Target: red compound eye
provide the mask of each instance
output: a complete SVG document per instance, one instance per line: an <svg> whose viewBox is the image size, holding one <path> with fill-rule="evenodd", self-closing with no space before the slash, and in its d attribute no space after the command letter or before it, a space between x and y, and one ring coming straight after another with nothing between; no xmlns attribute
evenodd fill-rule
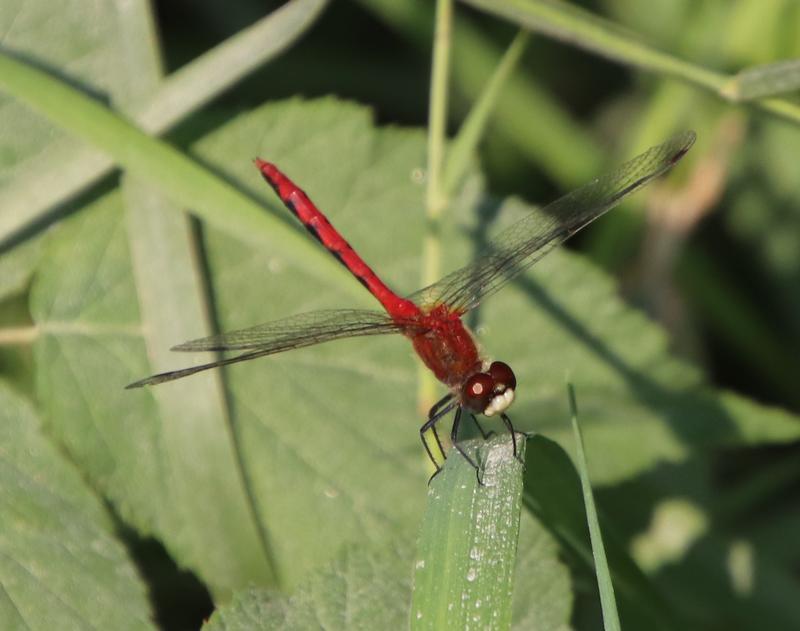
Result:
<svg viewBox="0 0 800 631"><path fill-rule="evenodd" d="M490 365L489 372L495 384L502 384L508 389L514 390L516 386L516 378L511 368L503 362L495 361Z"/></svg>
<svg viewBox="0 0 800 631"><path fill-rule="evenodd" d="M476 373L470 377L465 383L462 389L462 401L464 405L473 411L481 413L485 410L492 398L493 392L494 380L492 376L486 373Z"/></svg>

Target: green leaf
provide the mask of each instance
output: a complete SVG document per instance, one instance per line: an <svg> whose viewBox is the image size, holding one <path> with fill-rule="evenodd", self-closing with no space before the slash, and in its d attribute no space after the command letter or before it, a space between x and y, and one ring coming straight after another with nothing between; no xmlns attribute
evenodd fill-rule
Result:
<svg viewBox="0 0 800 631"><path fill-rule="evenodd" d="M581 394L584 438L592 451L604 454L590 463L590 474L595 484L606 485L636 475L661 463L683 461L693 450L728 445L795 441L800 430L795 416L775 408L759 405L732 393L716 392L706 387L699 369L670 356L665 334L640 313L628 307L614 296L615 290L609 277L575 255L560 249L539 262L531 273L514 283L499 296L481 306L481 325L477 328L482 345L526 377L518 390L512 417L523 419L521 428L543 432L573 452L571 433L561 420L567 415L559 377L569 371ZM497 208L504 225L532 209L514 199ZM459 229L483 234L488 230L477 220Z"/></svg>
<svg viewBox="0 0 800 631"><path fill-rule="evenodd" d="M800 89L800 61L793 59L748 68L736 74L723 89L734 100L745 101L774 96Z"/></svg>
<svg viewBox="0 0 800 631"><path fill-rule="evenodd" d="M174 482L172 492L180 503L179 522L171 525L185 535L170 542L175 555L205 578L216 599L224 600L233 588L252 583L273 584L276 579L269 557L266 536L253 519L251 499L246 491L236 450L235 434L229 431L230 423L222 383L194 380L177 388L160 390L156 397L160 417L174 419L164 426L162 435ZM211 328L207 321L202 266L198 264L190 218L136 178L124 175L120 182L123 199L127 202L126 225L148 355L153 366L165 363L171 339L211 334ZM161 80L159 57L142 43L155 40L149 4L128 4L119 36L128 41L131 53L122 69L139 76L150 75L152 84L148 91L154 90ZM204 523L207 527L187 530L181 523ZM208 461L214 465L197 469L198 461ZM203 495L191 492L197 486L204 489ZM139 97L145 98L148 92L143 90Z"/></svg>
<svg viewBox="0 0 800 631"><path fill-rule="evenodd" d="M217 610L204 627L204 631L242 631L280 629L287 631L302 631L313 628L323 628L330 631L360 629L400 629L407 626L411 568L411 545L399 543L390 548L373 549L360 546L350 546L329 566L303 582L291 597L272 591L254 588L237 593L231 604Z"/></svg>
<svg viewBox="0 0 800 631"><path fill-rule="evenodd" d="M56 433L94 481L133 525L162 539L180 563L209 568L212 557L220 560L218 574L202 572L209 584L236 586L263 561L260 553L235 534L247 525L228 520L227 498L245 492L255 500L251 524L266 532L268 554L279 584L293 585L311 568L332 557L344 541L385 539L387 532L414 529L424 496L425 481L413 402L413 363L403 340L377 338L327 346L231 370L232 430L226 429L223 418L198 424L191 395L184 396L185 406L160 423L153 396L219 379L217 372L150 391L124 391L125 384L150 372L144 357L137 301L118 194L109 194L64 223L53 235L33 290L32 311L42 333L36 347L39 370L39 396ZM374 208L394 210L397 219L421 203L421 187L412 176L421 164L425 143L418 132L370 130L366 111L323 100L307 106L297 101L270 107L240 119L198 145L198 151L224 168L250 171L249 155L279 156L290 175L301 164L317 173L310 191L332 209L338 223L362 225L348 234L355 245L362 236L364 256L370 258L370 246L363 237ZM206 242L219 318L226 329L298 311L347 304L325 279L308 274L271 249L247 247L222 233L210 232ZM387 280L396 275L413 284L420 224L409 221L371 241L388 252L394 239L407 249L403 257L396 248L394 265L385 265ZM225 450L227 431L234 431L245 476L238 479L235 464L214 454ZM228 530L215 546L199 545L210 525ZM187 505L205 501L207 517L188 520ZM337 146L349 146L348 162L336 161ZM195 485L207 476L217 481L198 494ZM173 354L174 367L192 360L190 356ZM190 463L203 469L192 474Z"/></svg>
<svg viewBox="0 0 800 631"><path fill-rule="evenodd" d="M53 629L58 628L153 629L146 590L124 548L117 539L114 525L100 502L86 486L79 472L42 433L39 422L31 406L0 381L0 528L0 626L4 629Z"/></svg>
<svg viewBox="0 0 800 631"><path fill-rule="evenodd" d="M485 443L481 440L463 442L462 447L480 464L482 485L478 483L475 468L460 455L453 450L443 469L431 482L415 565L414 592L411 607L411 629L461 629L473 626L488 629L508 629L511 625L513 581L518 539L522 484L522 464L514 457L510 437L503 434ZM524 457L524 442L521 438L518 443L519 457Z"/></svg>
<svg viewBox="0 0 800 631"><path fill-rule="evenodd" d="M39 259L41 247L41 239L32 239L6 252L0 254L0 300L23 292L29 284Z"/></svg>
<svg viewBox="0 0 800 631"><path fill-rule="evenodd" d="M560 559L561 553L559 543L527 510L521 513L516 567L514 581L512 628L516 631L566 631L571 628L569 623L572 616L573 598L570 571Z"/></svg>
<svg viewBox="0 0 800 631"><path fill-rule="evenodd" d="M610 573L597 512L588 473L588 468L584 451L583 439L578 422L578 413L574 388L572 384L568 382L567 386L571 415L571 422L574 434L577 451L577 468L580 478L591 543L603 614L604 629L617 631L621 629L614 592L613 582Z"/></svg>

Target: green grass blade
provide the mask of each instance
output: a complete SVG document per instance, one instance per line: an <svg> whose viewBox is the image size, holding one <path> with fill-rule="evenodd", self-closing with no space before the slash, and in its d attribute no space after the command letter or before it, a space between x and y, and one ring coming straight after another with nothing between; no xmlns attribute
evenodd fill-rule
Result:
<svg viewBox="0 0 800 631"><path fill-rule="evenodd" d="M604 154L584 130L547 91L522 72L511 75L495 107L494 124L497 130L526 157L563 186L576 186L595 176L603 163ZM459 90L473 100L478 98L502 57L500 48L481 30L476 22L466 19L457 12L454 18L454 47L457 53L452 60L452 77ZM432 34L431 5L424 0L409 0L399 3L394 0L359 0L361 4L412 41L418 50L427 52Z"/></svg>
<svg viewBox="0 0 800 631"><path fill-rule="evenodd" d="M415 569L410 625L412 629L508 629L511 624L513 575L517 549L522 487L522 465L513 457L510 437L506 433L485 443L479 439L462 444L469 454L480 449L484 487L478 485L474 468L453 448L442 472L430 483L427 508L423 520ZM520 438L517 445L524 457L525 441Z"/></svg>
<svg viewBox="0 0 800 631"><path fill-rule="evenodd" d="M122 166L148 183L157 187L177 205L190 209L194 214L225 231L246 241L267 242L274 252L281 254L316 276L326 278L341 288L348 289L357 295L356 284L350 282L345 272L320 248L311 240L269 212L250 197L167 143L146 135L117 113L62 81L30 64L3 53L0 57L0 85L12 95L24 101L58 125L107 152ZM252 177L256 178L255 169L248 163L253 156L242 156L243 170L252 170Z"/></svg>
<svg viewBox="0 0 800 631"><path fill-rule="evenodd" d="M595 572L597 577L604 622L604 628L608 631L620 631L621 627L614 593L614 589L604 547L600 526L590 482L584 448L583 439L578 422L578 414L574 388L572 384L568 382L567 386L571 415L571 421L575 438L577 457L577 468L580 477L595 566Z"/></svg>
<svg viewBox="0 0 800 631"><path fill-rule="evenodd" d="M145 130L152 133L162 133L283 52L314 24L330 0L293 0L260 20L173 73L149 103L143 107L135 117Z"/></svg>
<svg viewBox="0 0 800 631"><path fill-rule="evenodd" d="M180 69L167 78L152 99L133 108L135 121L149 134L161 134L279 54L306 32L327 5L327 0L293 0ZM51 147L43 156L37 167L0 192L0 208L7 210L0 217L0 242L41 219L48 211L83 191L113 170L115 161L91 147L79 146L71 142ZM43 173L48 173L48 187L38 186Z"/></svg>
<svg viewBox="0 0 800 631"><path fill-rule="evenodd" d="M582 498L581 483L569 456L558 444L540 435L528 439L526 456L525 481L523 500L526 507L559 541L566 552L589 571L594 572L594 564ZM615 581L617 591L626 611L633 613L637 619L646 620L650 630L665 630L683 628L675 619L676 615L655 587L631 558L623 544L607 533L606 546L610 569Z"/></svg>
<svg viewBox="0 0 800 631"><path fill-rule="evenodd" d="M469 167L469 162L485 130L491 115L495 108L499 96L508 78L515 68L527 45L529 38L528 32L520 31L510 45L455 138L447 155L443 178L443 185L446 196L451 195Z"/></svg>

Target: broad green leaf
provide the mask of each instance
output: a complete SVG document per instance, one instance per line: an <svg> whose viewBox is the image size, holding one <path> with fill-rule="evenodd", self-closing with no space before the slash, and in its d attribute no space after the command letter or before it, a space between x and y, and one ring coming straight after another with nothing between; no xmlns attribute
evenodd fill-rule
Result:
<svg viewBox="0 0 800 631"><path fill-rule="evenodd" d="M32 407L4 384L0 384L0 628L5 629L148 629L153 628L146 590L124 548L117 539L114 524L101 503L86 485L80 473L42 433L39 421Z"/></svg>
<svg viewBox="0 0 800 631"><path fill-rule="evenodd" d="M226 600L232 589L253 583L270 584L275 582L263 534L252 518L252 507L244 486L236 452L235 435L231 432L224 391L220 381L196 380L183 383L180 388L159 390L156 397L159 416L172 420L162 427L163 451L168 458L175 483L171 490L180 522L172 527L185 535L171 542L175 555L204 578L215 599ZM198 263L190 218L155 190L133 177L126 175L119 180L122 196L126 203L125 222L148 357L152 366L157 367L165 362L172 339L210 334L203 279L203 268ZM150 76L151 86L143 85L136 97L144 100L162 81L159 56L145 44L156 40L149 3L128 3L120 29L120 37L127 41L130 53L122 70L141 77ZM181 523L204 523L207 527L186 529ZM198 468L196 462L208 462L209 466ZM198 487L205 489L203 494L192 493Z"/></svg>
<svg viewBox="0 0 800 631"><path fill-rule="evenodd" d="M424 457L417 430L421 422L414 403L415 375L409 344L399 337L376 337L333 343L231 368L227 377L243 460L260 515L269 533L278 574L290 586L347 541L382 541L393 532L415 532L425 495ZM258 155L278 163L319 205L368 263L374 263L389 286L413 287L419 275L418 249L422 234L422 183L419 177L424 164L424 138L421 133L395 129L373 130L366 110L328 100L305 103L296 100L270 106L236 120L196 145L196 151L228 177L236 177L242 167L240 156ZM364 295L360 302L267 248L250 248L218 231L209 229L206 244L220 328L229 330L315 309L360 306L379 306L353 279L354 295ZM262 183L256 191L269 198L273 192ZM175 366L180 366L184 358L176 355Z"/></svg>
<svg viewBox="0 0 800 631"><path fill-rule="evenodd" d="M560 559L560 548L556 539L544 528L540 522L532 517L529 511L525 510L521 513L517 557L517 565L514 577L512 628L516 631L566 631L571 628L569 623L572 614L573 598L570 571Z"/></svg>
<svg viewBox="0 0 800 631"><path fill-rule="evenodd" d="M30 282L39 258L41 243L41 239L33 239L7 252L0 253L0 300L23 292Z"/></svg>
<svg viewBox="0 0 800 631"><path fill-rule="evenodd" d="M96 484L114 502L123 518L142 532L160 537L180 562L208 575L206 580L220 591L263 578L268 566L247 528L257 524L242 522L249 514L241 506L243 491L224 418L206 419L201 410L182 421L160 424L153 400L149 397L135 397L123 389L136 365L146 371L133 281L119 193L106 195L64 223L58 237L49 244L31 299L31 309L40 331L35 345L39 399L53 431ZM190 415L193 403L204 401L199 397L187 399L183 408ZM217 540L208 540L208 534L218 532Z"/></svg>
<svg viewBox="0 0 800 631"><path fill-rule="evenodd" d="M514 457L510 436L502 435L489 440L485 445L481 439L463 442L462 447L479 464L482 486L478 481L475 468L454 450L441 471L430 483L427 508L423 519L415 566L413 595L410 620L412 629L460 629L474 627L486 629L508 629L511 625L513 582L519 530L522 484L522 464ZM518 440L518 457L524 457L524 439Z"/></svg>
<svg viewBox="0 0 800 631"><path fill-rule="evenodd" d="M526 276L481 307L482 325L477 329L482 343L496 357L511 364L517 374L526 374L524 386L520 384L512 416L523 429L539 431L557 439L572 452L570 432L562 420L568 415L561 384L567 370L581 393L582 427L588 449L604 454L590 463L590 475L596 484L608 484L642 472L661 462L682 461L694 449L725 445L797 441L799 428L796 417L781 410L758 405L735 394L706 389L700 370L668 355L668 340L655 324L616 298L612 280L584 260L561 249L545 258ZM501 206L498 212L509 221L531 209L512 199Z"/></svg>
<svg viewBox="0 0 800 631"><path fill-rule="evenodd" d="M422 511L425 478L414 397L414 364L408 342L396 336L337 342L233 367L224 373L232 404L232 420L247 488L255 504L254 518L265 532L279 584L290 586L349 541L384 541L392 533L413 533ZM699 447L793 441L800 433L794 416L702 388L700 372L668 356L665 336L641 315L623 305L609 279L577 256L557 251L481 308L477 335L489 353L512 364L520 383L512 417L523 427L538 429L571 444L564 426L563 373L569 368L580 390L587 447L602 456L592 460L591 478L605 484L634 476L663 462L679 462ZM40 392L47 418L76 459L132 523L165 539L170 550L180 550L172 489L191 484L173 479L162 449L164 441L150 391L122 392L121 386L150 372L142 351L135 294L117 199L109 194L53 234L51 249L37 277L32 308L44 336L38 345ZM307 103L295 99L242 115L199 142L193 150L232 182L267 201L273 193L252 175L251 155L275 161L304 188L371 265L402 294L416 289L422 222L420 173L424 162L424 138L414 131L372 128L367 111L329 99ZM264 246L256 247L209 228L205 242L215 314L223 331L319 308L376 305L367 293L357 302L319 275ZM474 248L467 236L494 232L479 181L470 179L452 209L458 222L443 231L450 269L468 260ZM531 209L513 200L500 209L502 222ZM173 368L188 364L192 357L175 354ZM258 237L269 244L270 233Z"/></svg>
<svg viewBox="0 0 800 631"><path fill-rule="evenodd" d="M412 546L403 542L396 542L390 547L375 548L355 545L348 547L327 567L302 582L290 597L277 592L254 588L237 593L231 604L218 610L204 627L204 631L249 631L279 629L290 631L302 631L314 628L323 628L330 631L348 631L358 629L401 629L407 626L411 582Z"/></svg>
<svg viewBox="0 0 800 631"><path fill-rule="evenodd" d="M387 530L413 530L424 495L424 478L413 403L413 363L402 339L375 339L323 346L312 355L305 351L231 371L229 385L233 397L233 421L248 490L255 502L257 525L265 530L271 559L281 583L293 584L312 567L331 557L344 541L385 539ZM149 372L139 338L138 311L118 197L112 193L69 220L55 233L33 292L32 310L43 334L36 346L40 369L40 394L55 431L126 518L142 530L160 536L182 564L199 555L224 554L225 546L236 544L233 535L216 549L186 550L196 538L186 530L206 528L203 521L187 523L178 510L198 479L175 479L168 433L170 418L158 423L151 391L123 391L123 385ZM285 157L291 175L291 148L295 159L318 170L318 180L340 197L336 205L353 219L368 217L373 208L393 208L407 217L419 200L420 187L413 175L422 162L422 135L405 131L371 132L365 111L327 101L308 106L292 102L243 118L200 148L238 172L251 173L250 156ZM207 241L214 293L220 301L233 300L238 308L219 307L218 316L225 328L287 315L290 310L349 304L322 279L310 277L267 248L251 249L220 233L213 233ZM406 260L396 257L397 266L407 278L415 276L412 234L421 224L409 221L381 237L387 252L393 239L409 248ZM350 149L348 163L336 162L336 148L345 145ZM350 165L350 173L323 174L333 164ZM227 515L209 502L210 517L225 522ZM220 427L198 426L195 430L211 437ZM221 485L236 473L219 471ZM258 193L265 197L273 193L263 184ZM175 366L192 358L174 355ZM406 173L406 181L393 182L397 173ZM205 469L220 463L196 462ZM274 298L263 301L266 286ZM218 379L214 372L196 379ZM206 578L224 583L228 576Z"/></svg>

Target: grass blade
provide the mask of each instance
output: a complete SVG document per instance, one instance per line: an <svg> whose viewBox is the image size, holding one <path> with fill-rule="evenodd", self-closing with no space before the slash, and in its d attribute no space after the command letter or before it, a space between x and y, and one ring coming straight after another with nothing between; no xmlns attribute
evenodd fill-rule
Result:
<svg viewBox="0 0 800 631"><path fill-rule="evenodd" d="M0 86L60 126L109 153L118 163L146 182L157 187L177 205L190 209L194 214L221 229L248 242L267 240L271 248L317 277L323 277L358 296L361 290L337 264L316 244L269 212L253 199L171 145L147 135L109 108L49 74L6 53L0 53Z"/></svg>
<svg viewBox="0 0 800 631"><path fill-rule="evenodd" d="M579 425L576 399L573 384L568 382L567 386L571 415L571 421L575 437L577 456L577 468L580 477L595 566L595 572L597 577L605 628L608 631L620 631L621 629L611 576L604 548L601 531L588 472L588 468L585 456L583 439Z"/></svg>
<svg viewBox="0 0 800 631"><path fill-rule="evenodd" d="M410 625L412 629L508 629L511 623L513 575L516 558L522 488L522 465L513 456L510 437L504 434L485 443L481 440L467 441L463 445L469 454L480 449L484 487L478 485L474 468L453 449L443 470L430 484L428 503L422 526L415 570ZM525 442L518 439L518 448L524 457Z"/></svg>
<svg viewBox="0 0 800 631"><path fill-rule="evenodd" d="M327 0L293 0L180 69L167 78L152 99L140 105L132 117L149 134L162 134L249 74L282 52L314 23L327 4ZM42 219L51 209L82 192L112 171L115 166L114 160L92 147L76 147L74 142L61 142L50 148L35 165L0 193L0 208L7 210L0 217L0 243ZM48 174L48 187L39 186L43 172Z"/></svg>
<svg viewBox="0 0 800 631"><path fill-rule="evenodd" d="M594 572L592 551L587 528L580 481L570 457L558 444L540 435L536 435L528 440L526 455L524 501L526 507L559 541L565 550L577 563ZM676 620L676 615L660 593L631 558L624 545L607 532L606 545L609 563L621 601L634 617L647 623L649 629L666 631L686 626Z"/></svg>
<svg viewBox="0 0 800 631"><path fill-rule="evenodd" d="M483 135L498 98L508 78L515 68L527 45L529 38L528 32L520 31L510 45L455 138L447 156L443 178L443 186L446 196L451 195L468 168L470 159Z"/></svg>

